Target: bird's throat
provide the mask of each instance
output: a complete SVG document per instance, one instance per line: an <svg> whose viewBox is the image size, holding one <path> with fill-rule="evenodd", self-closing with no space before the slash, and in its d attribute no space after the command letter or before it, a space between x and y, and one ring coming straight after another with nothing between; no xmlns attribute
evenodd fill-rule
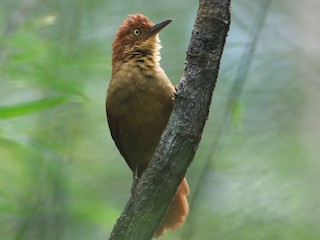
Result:
<svg viewBox="0 0 320 240"><path fill-rule="evenodd" d="M118 45L114 46L113 53L113 74L119 70L124 67L123 65L134 63L142 69L153 68L161 67L159 63L161 58L160 53L161 45L158 36L157 36L144 41L135 43L133 46L128 46L130 45L124 46Z"/></svg>

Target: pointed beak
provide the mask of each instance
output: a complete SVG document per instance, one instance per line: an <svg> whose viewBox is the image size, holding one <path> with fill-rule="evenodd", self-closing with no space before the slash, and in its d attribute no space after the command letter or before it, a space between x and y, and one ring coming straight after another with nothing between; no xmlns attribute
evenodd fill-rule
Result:
<svg viewBox="0 0 320 240"><path fill-rule="evenodd" d="M165 27L170 23L173 21L169 19L154 25L151 29L149 33L149 37L154 36L157 34Z"/></svg>

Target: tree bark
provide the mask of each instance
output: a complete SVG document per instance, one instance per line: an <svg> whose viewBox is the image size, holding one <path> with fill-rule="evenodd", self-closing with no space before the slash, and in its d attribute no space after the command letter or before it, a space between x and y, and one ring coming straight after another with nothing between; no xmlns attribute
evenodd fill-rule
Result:
<svg viewBox="0 0 320 240"><path fill-rule="evenodd" d="M127 203L110 236L110 240L145 240L152 239L154 233L160 224L169 207L184 176L188 167L191 163L193 159L200 141L204 126L207 119L211 102L212 96L219 70L220 61L230 23L230 0L200 0L197 16L187 53L186 62L184 73L177 88L176 103L168 124L162 136L158 147L148 167L145 171L136 187L136 194L132 195Z"/></svg>

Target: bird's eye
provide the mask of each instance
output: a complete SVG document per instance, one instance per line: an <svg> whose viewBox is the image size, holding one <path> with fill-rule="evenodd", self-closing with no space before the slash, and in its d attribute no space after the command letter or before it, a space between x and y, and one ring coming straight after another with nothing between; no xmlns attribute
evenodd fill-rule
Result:
<svg viewBox="0 0 320 240"><path fill-rule="evenodd" d="M135 36L139 36L141 33L142 32L138 29L134 29L133 32L133 33Z"/></svg>

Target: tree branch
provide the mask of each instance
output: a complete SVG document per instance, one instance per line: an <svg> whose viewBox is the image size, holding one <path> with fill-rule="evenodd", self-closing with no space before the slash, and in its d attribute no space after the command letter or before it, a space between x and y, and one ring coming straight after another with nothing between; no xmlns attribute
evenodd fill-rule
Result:
<svg viewBox="0 0 320 240"><path fill-rule="evenodd" d="M184 73L177 88L176 103L168 124L162 136L158 147L147 169L136 187L137 195L131 197L127 203L110 236L110 240L142 240L152 239L153 235L167 211L171 202L175 195L178 187L185 175L187 169L193 159L202 135L203 129L208 116L212 95L218 74L220 62L226 38L230 23L230 0L200 0L199 8L197 13L197 17L192 34L190 44L188 48Z"/></svg>

